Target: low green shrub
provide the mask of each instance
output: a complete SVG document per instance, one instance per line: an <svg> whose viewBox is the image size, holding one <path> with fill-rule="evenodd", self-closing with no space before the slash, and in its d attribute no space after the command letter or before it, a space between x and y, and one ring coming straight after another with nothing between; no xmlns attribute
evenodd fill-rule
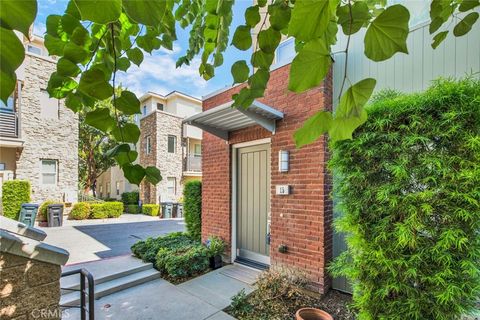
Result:
<svg viewBox="0 0 480 320"><path fill-rule="evenodd" d="M201 221L202 199L202 183L199 181L190 181L185 184L183 195L184 199L184 212L185 220L187 231L191 236L198 240L202 239L201 238Z"/></svg>
<svg viewBox="0 0 480 320"><path fill-rule="evenodd" d="M91 211L90 204L86 202L79 202L75 204L74 205L69 215L69 219L78 220L88 219Z"/></svg>
<svg viewBox="0 0 480 320"><path fill-rule="evenodd" d="M187 277L206 271L209 266L209 260L208 249L204 246L198 244L193 246L188 246L174 250L169 250L165 248L160 249L156 256L155 266L160 272L174 278L182 278Z"/></svg>
<svg viewBox="0 0 480 320"><path fill-rule="evenodd" d="M106 207L105 208L104 203L93 203L91 204L90 205L91 209L90 218L93 219L104 219L108 218L108 211Z"/></svg>
<svg viewBox="0 0 480 320"><path fill-rule="evenodd" d="M160 207L158 204L144 204L142 207L142 213L146 215L154 216L158 216L159 215Z"/></svg>
<svg viewBox="0 0 480 320"><path fill-rule="evenodd" d="M139 193L138 191L134 191L132 192L125 192L121 194L122 202L126 205L138 205L139 199Z"/></svg>
<svg viewBox="0 0 480 320"><path fill-rule="evenodd" d="M209 250L198 241L189 236L187 233L177 232L156 238L151 238L135 243L131 248L134 255L140 258L146 262L152 262L159 271L166 276L175 279L184 278L206 271L209 266L209 260L210 254Z"/></svg>
<svg viewBox="0 0 480 320"><path fill-rule="evenodd" d="M103 204L107 211L107 214L109 218L117 218L121 216L123 212L124 207L122 202L115 201L117 202L107 202Z"/></svg>
<svg viewBox="0 0 480 320"><path fill-rule="evenodd" d="M49 200L51 199L44 201L40 206L38 211L37 218L38 221L44 222L48 220L48 206L54 204L63 204L63 202L62 201L54 200Z"/></svg>
<svg viewBox="0 0 480 320"><path fill-rule="evenodd" d="M133 214L137 214L141 213L141 207L135 204L124 204L124 211L127 213Z"/></svg>
<svg viewBox="0 0 480 320"><path fill-rule="evenodd" d="M30 185L29 181L21 180L11 180L3 182L2 191L3 215L8 218L18 220L21 207L22 204L30 202Z"/></svg>

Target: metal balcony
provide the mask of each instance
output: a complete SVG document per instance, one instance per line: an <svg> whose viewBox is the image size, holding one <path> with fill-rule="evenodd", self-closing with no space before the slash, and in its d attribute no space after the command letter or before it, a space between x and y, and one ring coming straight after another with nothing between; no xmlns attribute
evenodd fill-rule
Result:
<svg viewBox="0 0 480 320"><path fill-rule="evenodd" d="M197 155L190 155L192 154L185 156L184 167L184 171L189 172L196 172L201 173L202 169L202 160L201 156Z"/></svg>

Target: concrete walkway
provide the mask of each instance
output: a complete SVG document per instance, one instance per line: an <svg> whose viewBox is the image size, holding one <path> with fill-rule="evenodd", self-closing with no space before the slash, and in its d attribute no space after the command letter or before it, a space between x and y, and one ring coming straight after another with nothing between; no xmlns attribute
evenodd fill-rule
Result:
<svg viewBox="0 0 480 320"><path fill-rule="evenodd" d="M63 227L54 227L50 228L38 227L48 234L44 242L56 246L63 248L69 252L70 256L67 264L74 264L119 256L131 253L130 248L137 240L142 240L148 237L155 237L169 233L179 231L184 231L185 227L183 220L179 219L161 219L144 215L123 214L121 217L113 219L91 220L65 220Z"/></svg>
<svg viewBox="0 0 480 320"><path fill-rule="evenodd" d="M244 288L247 293L253 291L252 280L260 272L241 266L229 265L176 286L163 279L156 280L106 296L95 301L95 319L142 320L184 319L193 320L228 320L233 318L221 310L229 305L233 296ZM62 319L78 319L78 309L67 309ZM233 278L229 275L242 274L246 276Z"/></svg>

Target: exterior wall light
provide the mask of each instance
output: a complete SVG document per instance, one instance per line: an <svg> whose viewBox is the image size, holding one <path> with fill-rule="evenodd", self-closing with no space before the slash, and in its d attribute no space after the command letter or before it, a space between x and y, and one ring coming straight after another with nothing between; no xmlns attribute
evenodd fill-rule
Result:
<svg viewBox="0 0 480 320"><path fill-rule="evenodd" d="M288 172L289 170L289 151L285 150L280 150L279 153L279 172Z"/></svg>

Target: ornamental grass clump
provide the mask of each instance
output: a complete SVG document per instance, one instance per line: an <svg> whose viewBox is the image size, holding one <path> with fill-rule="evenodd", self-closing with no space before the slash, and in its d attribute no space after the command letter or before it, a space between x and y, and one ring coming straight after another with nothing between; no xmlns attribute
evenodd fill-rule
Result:
<svg viewBox="0 0 480 320"><path fill-rule="evenodd" d="M360 319L456 319L473 311L480 296L480 84L478 80L467 79L462 81L439 80L423 93L406 95L388 94L376 99L368 109L369 120L354 133L354 139L333 144L333 154L330 165L338 181L334 188L343 217L337 221L336 229L347 234L348 251L344 252L330 268L335 275L347 275L353 286L353 299Z"/></svg>

